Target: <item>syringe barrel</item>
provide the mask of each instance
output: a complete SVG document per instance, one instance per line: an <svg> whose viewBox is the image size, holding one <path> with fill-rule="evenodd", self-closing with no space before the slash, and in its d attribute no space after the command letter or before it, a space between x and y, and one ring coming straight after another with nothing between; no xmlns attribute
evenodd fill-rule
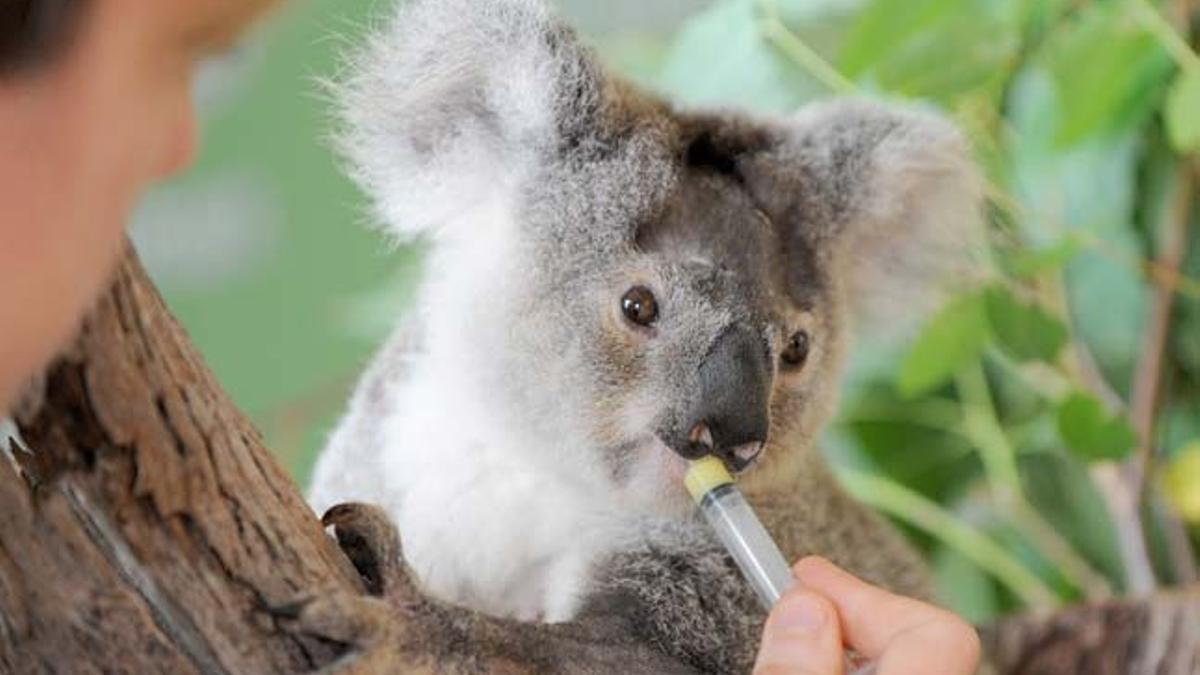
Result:
<svg viewBox="0 0 1200 675"><path fill-rule="evenodd" d="M738 489L731 484L716 487L704 495L699 504L701 512L712 527L754 589L764 607L769 611L786 590L796 583L789 566L779 549Z"/></svg>
<svg viewBox="0 0 1200 675"><path fill-rule="evenodd" d="M789 566L778 547L738 489L731 483L713 488L700 499L699 506L702 513L753 588L764 608L770 611L785 592L796 583ZM844 672L853 675L872 675L875 671L874 664L866 662L851 651L846 653Z"/></svg>

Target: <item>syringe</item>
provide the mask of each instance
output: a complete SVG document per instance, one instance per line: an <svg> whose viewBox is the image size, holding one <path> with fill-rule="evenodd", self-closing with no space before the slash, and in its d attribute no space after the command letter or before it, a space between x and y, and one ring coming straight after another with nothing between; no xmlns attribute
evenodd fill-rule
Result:
<svg viewBox="0 0 1200 675"><path fill-rule="evenodd" d="M788 564L777 546L733 482L733 478L719 458L709 455L691 463L685 475L685 484L700 510L753 588L764 608L769 611L795 581Z"/></svg>
<svg viewBox="0 0 1200 675"><path fill-rule="evenodd" d="M712 527L752 587L764 608L769 612L781 597L796 581L782 553L734 483L733 478L719 458L709 455L691 463L685 475L685 484L706 520ZM854 675L868 675L875 670L870 663L866 663L855 653L847 652L845 672Z"/></svg>

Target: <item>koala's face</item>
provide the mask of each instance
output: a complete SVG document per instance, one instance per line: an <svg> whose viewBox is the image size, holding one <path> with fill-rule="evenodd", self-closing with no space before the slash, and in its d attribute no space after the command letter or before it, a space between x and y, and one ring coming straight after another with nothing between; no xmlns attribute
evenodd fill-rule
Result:
<svg viewBox="0 0 1200 675"><path fill-rule="evenodd" d="M660 471L662 479L678 481L685 460L716 452L734 472L745 471L762 456L769 440L782 440L784 427L801 422L801 400L814 398L821 386L832 390L836 380L818 375L831 369L826 359L836 359L836 351L824 346L841 344L839 307L810 250L790 250L796 246L748 192L735 173L685 164L659 211L636 225L632 245L612 258L604 286L609 298L597 310L589 342L596 347L588 356L595 398L595 436L608 442L605 452L617 477L633 479L638 471Z"/></svg>
<svg viewBox="0 0 1200 675"><path fill-rule="evenodd" d="M525 269L534 270L516 288L526 312L513 316L508 333L516 338L515 353L537 355L512 361L510 377L529 377L528 389L539 388L554 398L537 404L521 402L527 409L553 409L579 423L577 437L599 455L608 479L643 503L680 501L685 460L716 453L735 473L770 471L776 458L804 447L826 417L836 389L846 302L832 268L834 260L815 237L798 235L794 215L756 194L752 181L765 188L764 172L774 172L772 155L786 144L787 132L739 120L678 115L662 109L648 114L612 147L590 161L554 163L524 196ZM597 208L594 199L605 194L626 196L619 207Z"/></svg>
<svg viewBox="0 0 1200 675"><path fill-rule="evenodd" d="M686 460L715 452L733 471L766 475L787 470L787 460L810 447L834 400L848 316L882 304L914 309L925 286L958 261L975 225L978 190L961 138L941 117L912 109L854 101L810 106L792 118L682 114L604 75L587 51L539 0L447 0L412 4L362 58L363 67L343 91L347 151L383 218L401 234L423 234L433 238L439 275L469 280L439 299L438 313L456 316L459 325L486 328L483 344L463 341L463 351L486 355L470 362L509 424L531 436L530 450L600 479L640 504L678 505Z"/></svg>

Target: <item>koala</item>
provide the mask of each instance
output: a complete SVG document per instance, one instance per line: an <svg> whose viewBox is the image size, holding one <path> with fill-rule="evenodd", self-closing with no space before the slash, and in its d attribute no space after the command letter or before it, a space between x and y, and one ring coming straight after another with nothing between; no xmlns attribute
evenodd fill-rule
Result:
<svg viewBox="0 0 1200 675"><path fill-rule="evenodd" d="M372 199L374 214L393 237L429 243L417 304L367 370L314 470L309 501L319 511L344 502L371 502L395 524L415 588L438 607L521 624L570 624L604 612L620 614L640 638L699 672L749 671L764 612L696 511L681 481L690 459L713 453L724 461L788 559L823 555L863 578L907 595L929 597L923 562L888 523L841 491L815 444L837 400L839 376L854 330L904 319L924 310L945 278L965 265L978 236L980 185L964 139L947 120L918 106L852 99L817 102L789 115L682 109L613 76L543 0L416 0L402 5L352 60L339 90L342 148L353 176Z"/></svg>

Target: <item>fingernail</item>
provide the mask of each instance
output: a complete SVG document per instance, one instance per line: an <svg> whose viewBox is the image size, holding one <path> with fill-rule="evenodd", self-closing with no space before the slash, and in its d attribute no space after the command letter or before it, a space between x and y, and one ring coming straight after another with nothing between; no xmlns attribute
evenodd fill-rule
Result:
<svg viewBox="0 0 1200 675"><path fill-rule="evenodd" d="M826 611L820 602L811 596L807 595L801 595L794 598L790 598L778 607L775 624L778 629L785 631L800 631L810 633L818 632L824 625L826 620Z"/></svg>

